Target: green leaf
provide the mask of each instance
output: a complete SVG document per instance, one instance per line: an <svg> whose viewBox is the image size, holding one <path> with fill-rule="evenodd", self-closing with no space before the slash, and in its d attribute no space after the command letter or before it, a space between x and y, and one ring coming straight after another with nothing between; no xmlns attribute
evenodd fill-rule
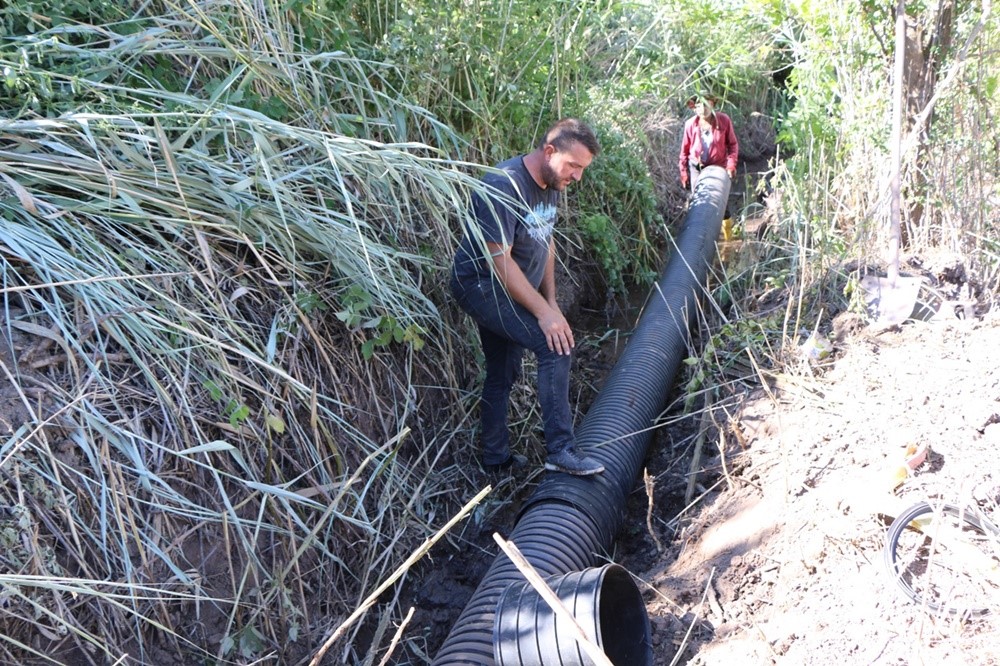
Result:
<svg viewBox="0 0 1000 666"><path fill-rule="evenodd" d="M265 418L266 425L274 432L278 434L284 434L286 428L285 423L281 417L270 412Z"/></svg>
<svg viewBox="0 0 1000 666"><path fill-rule="evenodd" d="M231 412L229 420L230 425L234 428L239 428L247 419L250 413L250 409L245 405L240 405Z"/></svg>

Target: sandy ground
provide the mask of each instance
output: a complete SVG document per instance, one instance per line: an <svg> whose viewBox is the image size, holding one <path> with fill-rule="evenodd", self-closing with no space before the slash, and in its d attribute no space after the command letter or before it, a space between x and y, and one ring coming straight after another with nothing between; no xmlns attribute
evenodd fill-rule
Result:
<svg viewBox="0 0 1000 666"><path fill-rule="evenodd" d="M997 617L963 621L928 613L904 597L891 581L881 556L888 524L905 507L921 499L981 506L998 521L1000 424L1000 315L990 314L913 323L879 332L863 326L836 343L832 355L820 364L804 365L799 373L775 378L770 387L752 394L739 407L723 442L707 441L702 480L713 489L679 521L653 520L653 530L669 527L657 537L668 544L654 562L632 562L630 566L647 601L657 665L720 666L770 664L872 664L983 665L1000 663ZM929 457L893 491L895 477L911 446L929 445ZM1000 613L1000 597L983 600Z"/></svg>

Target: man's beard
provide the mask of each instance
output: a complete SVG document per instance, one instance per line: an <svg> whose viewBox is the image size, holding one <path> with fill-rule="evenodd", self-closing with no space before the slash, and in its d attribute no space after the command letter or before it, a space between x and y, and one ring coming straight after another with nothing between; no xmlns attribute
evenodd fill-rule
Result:
<svg viewBox="0 0 1000 666"><path fill-rule="evenodd" d="M560 191L564 189L565 185L552 168L546 163L541 164L541 172L542 180L546 185L546 186Z"/></svg>

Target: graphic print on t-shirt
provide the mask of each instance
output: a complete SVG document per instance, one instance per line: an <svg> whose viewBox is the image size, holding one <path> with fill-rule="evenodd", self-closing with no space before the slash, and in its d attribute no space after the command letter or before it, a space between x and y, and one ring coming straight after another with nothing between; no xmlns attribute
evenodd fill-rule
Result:
<svg viewBox="0 0 1000 666"><path fill-rule="evenodd" d="M538 203L532 211L525 216L524 222L529 234L534 241L541 242L547 242L551 236L555 223L557 212L557 207L552 204Z"/></svg>

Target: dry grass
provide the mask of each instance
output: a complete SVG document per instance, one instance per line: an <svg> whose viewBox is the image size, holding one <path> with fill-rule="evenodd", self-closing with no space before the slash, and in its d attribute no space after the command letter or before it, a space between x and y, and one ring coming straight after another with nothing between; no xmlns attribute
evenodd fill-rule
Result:
<svg viewBox="0 0 1000 666"><path fill-rule="evenodd" d="M81 82L101 105L145 109L128 113L91 112L0 122L0 269L3 275L3 370L13 389L4 393L0 493L4 509L0 625L6 662L79 660L95 663L231 663L265 654L285 664L308 658L324 634L394 570L461 498L448 498L457 481L452 436L464 419L462 377L453 372L449 316L434 305L442 293L424 283L451 254L453 212L463 210L474 179L425 144L352 138L350 118L329 116L321 92L337 83L367 108L413 119L409 127L445 131L373 87L366 66L341 54L308 57L276 52L234 64L250 51L221 39L196 9L175 12L143 36L143 50L189 67L232 71L223 88L253 74L257 90L289 88L306 125L284 123L225 101L126 85L137 64L117 61L116 37L95 27L87 49L30 43L51 62L80 57L113 70L99 82ZM248 43L266 42L268 28L248 10ZM392 140L404 127L385 123L361 132ZM349 654L356 626L334 647ZM397 610L390 605L371 612L388 620ZM440 405L455 406L442 418Z"/></svg>

